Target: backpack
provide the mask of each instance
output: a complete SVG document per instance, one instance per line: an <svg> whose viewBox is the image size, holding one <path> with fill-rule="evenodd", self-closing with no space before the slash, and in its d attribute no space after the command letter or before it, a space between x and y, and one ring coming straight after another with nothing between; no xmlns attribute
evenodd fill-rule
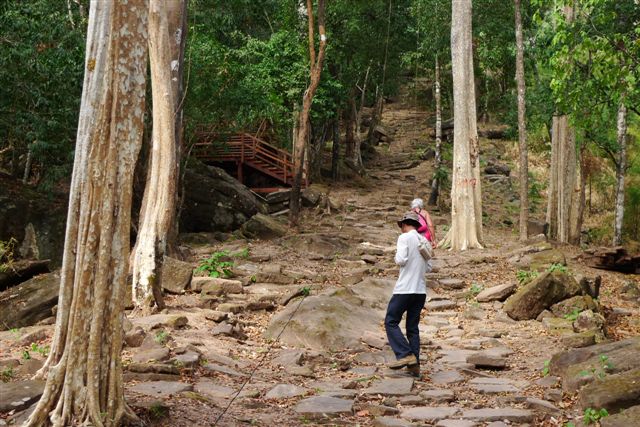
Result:
<svg viewBox="0 0 640 427"><path fill-rule="evenodd" d="M420 254L425 261L428 261L432 259L434 255L432 246L430 242L424 237L420 235L418 235L419 237L418 250Z"/></svg>

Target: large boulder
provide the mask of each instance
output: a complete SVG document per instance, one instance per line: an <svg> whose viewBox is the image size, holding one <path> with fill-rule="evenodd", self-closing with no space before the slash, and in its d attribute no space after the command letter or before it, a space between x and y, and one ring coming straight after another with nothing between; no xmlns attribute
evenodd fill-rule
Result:
<svg viewBox="0 0 640 427"><path fill-rule="evenodd" d="M600 422L601 427L627 427L632 426L640 420L640 405L636 405L625 410L617 414L613 415L603 418Z"/></svg>
<svg viewBox="0 0 640 427"><path fill-rule="evenodd" d="M561 271L557 271L549 272L547 271L525 285L521 288L505 302L504 311L512 318L516 320L522 320L535 319L542 311L563 300L580 294L581 288L572 275Z"/></svg>
<svg viewBox="0 0 640 427"><path fill-rule="evenodd" d="M15 248L15 255L36 259L51 259L51 267L57 267L61 264L67 213L67 201L66 196L55 193L43 194L20 182L0 173L0 240L7 241L11 238L15 238L18 243Z"/></svg>
<svg viewBox="0 0 640 427"><path fill-rule="evenodd" d="M261 239L271 239L284 236L288 233L287 227L274 218L263 214L259 213L254 216L242 226L242 231L244 235L250 238Z"/></svg>
<svg viewBox="0 0 640 427"><path fill-rule="evenodd" d="M40 275L0 293L0 330L5 330L33 325L39 321L52 316L52 309L57 303L60 284L60 276L59 272L51 273Z"/></svg>
<svg viewBox="0 0 640 427"><path fill-rule="evenodd" d="M295 347L305 347L316 350L336 350L365 348L361 341L364 335L377 332L384 317L385 308L393 289L393 281L370 278L350 288L330 290L315 296L309 296L300 304L291 304L272 319L265 333L266 338L273 339L285 328L279 340L283 343ZM289 321L292 314L296 309L295 316Z"/></svg>
<svg viewBox="0 0 640 427"><path fill-rule="evenodd" d="M562 377L563 389L570 392L574 392L584 385L600 380L600 377L632 370L640 369L640 359L638 355L640 351L640 336L624 340L599 344L583 348L569 350L557 353L551 358L549 366L551 375Z"/></svg>
<svg viewBox="0 0 640 427"><path fill-rule="evenodd" d="M634 405L640 401L640 369L632 370L612 375L604 375L601 380L595 381L582 389L579 394L580 403L583 409L590 408L604 408L611 413L615 413Z"/></svg>
<svg viewBox="0 0 640 427"><path fill-rule="evenodd" d="M180 230L187 233L196 232L231 231L237 229L255 214L264 210L262 204L248 188L219 168L208 166L196 161L190 161L189 166L185 173L185 196L184 207L180 217Z"/></svg>
<svg viewBox="0 0 640 427"><path fill-rule="evenodd" d="M4 271L0 271L0 292L10 287L25 281L39 274L47 273L50 271L48 265L50 260L19 260L12 263L11 268L9 268Z"/></svg>

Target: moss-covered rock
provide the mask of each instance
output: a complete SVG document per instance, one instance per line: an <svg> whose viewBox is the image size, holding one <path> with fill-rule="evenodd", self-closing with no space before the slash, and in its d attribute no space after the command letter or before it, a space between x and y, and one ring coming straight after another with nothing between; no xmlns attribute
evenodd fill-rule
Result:
<svg viewBox="0 0 640 427"><path fill-rule="evenodd" d="M603 418L600 422L601 427L627 427L640 424L640 404L629 408L619 413Z"/></svg>
<svg viewBox="0 0 640 427"><path fill-rule="evenodd" d="M572 275L561 271L555 271L551 272L545 272L521 288L505 302L504 311L512 318L516 320L522 320L535 319L542 311L563 300L578 295L582 290Z"/></svg>
<svg viewBox="0 0 640 427"><path fill-rule="evenodd" d="M284 236L288 231L286 227L280 222L274 218L264 214L258 213L250 218L242 227L242 233L249 238L260 239L271 239Z"/></svg>
<svg viewBox="0 0 640 427"><path fill-rule="evenodd" d="M563 317L575 312L581 312L587 310L598 311L598 306L591 296L587 295L577 295L577 296L570 298L555 304L549 309L558 317Z"/></svg>
<svg viewBox="0 0 640 427"><path fill-rule="evenodd" d="M536 271L544 271L548 269L551 265L555 264L559 265L566 266L566 258L563 252L558 249L552 249L535 253L531 255L531 261L529 265L530 269Z"/></svg>
<svg viewBox="0 0 640 427"><path fill-rule="evenodd" d="M620 341L604 343L582 348L569 350L557 353L550 360L550 374L561 377L563 381L563 390L573 392L582 386L597 380L599 376L618 373L640 368L640 359L638 355L640 351L640 336Z"/></svg>
<svg viewBox="0 0 640 427"><path fill-rule="evenodd" d="M605 375L601 380L595 381L581 390L579 394L579 401L583 409L590 408L604 408L611 413L615 413L632 406L640 402L640 368L613 375Z"/></svg>

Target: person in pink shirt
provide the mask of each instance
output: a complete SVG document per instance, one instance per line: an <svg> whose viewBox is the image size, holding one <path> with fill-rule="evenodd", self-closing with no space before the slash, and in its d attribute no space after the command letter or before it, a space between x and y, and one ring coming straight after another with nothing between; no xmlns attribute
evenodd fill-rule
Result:
<svg viewBox="0 0 640 427"><path fill-rule="evenodd" d="M432 245L433 249L436 247L436 243L435 230L430 216L426 209L424 209L424 203L422 199L416 197L411 203L411 210L419 215L420 227L417 229L418 233L425 237Z"/></svg>

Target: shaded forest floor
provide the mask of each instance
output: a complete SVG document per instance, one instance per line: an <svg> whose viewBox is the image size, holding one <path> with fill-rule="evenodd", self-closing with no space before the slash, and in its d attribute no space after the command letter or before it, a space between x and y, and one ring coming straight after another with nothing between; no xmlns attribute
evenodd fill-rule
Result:
<svg viewBox="0 0 640 427"><path fill-rule="evenodd" d="M500 302L479 303L474 299L479 289L516 282L517 265L509 260L524 247L517 240L517 211L513 209L516 192L516 178L483 179L485 249L456 253L437 249L434 272L429 275L430 290L428 307L422 312L422 379L386 369L384 363L392 357L385 340L382 322L371 324L370 318L362 318L362 328L372 331L359 347L348 351L296 348L264 337L274 316L300 303L294 298L286 308L272 303L305 286L314 295L343 290L372 279L387 280L389 294L398 271L392 261L398 232L396 221L415 196L428 200L433 161L423 161L410 168L403 168L418 159L428 139L427 114L400 103L387 105L382 122L394 135L391 144L377 147L378 157L369 164L369 175L357 182L315 186L329 195L334 209L306 209L299 230L273 241L234 240L221 243L205 240L185 245L194 266L211 254L225 249L236 253L248 248L248 257L237 260L235 268L253 282L240 294L211 299L205 307L199 293L193 292L167 297L168 309L154 316L130 319L133 326L142 327L143 346L124 349L128 402L153 426L212 426L224 409L232 402L217 426L257 425L401 425L500 426L504 418L512 425L559 425L580 415L573 393L562 393L557 379L543 375L543 369L553 353L564 348L561 339L535 320L516 322L507 317ZM601 304L608 315L607 335L614 340L638 335L640 314L637 305L621 298L621 287L634 277L591 269L580 263L578 248L562 247L570 272L602 277ZM351 410L339 410L330 418L318 418L296 405L313 396L333 397L351 404ZM495 357L506 361L507 368L483 371L466 365L467 355L491 348ZM482 139L482 157L498 159L513 148L512 142ZM21 357L11 331L0 334L4 356ZM432 211L439 238L443 236L449 217L448 212ZM349 329L338 313L330 334ZM171 360L171 369L161 364L146 364L147 359ZM375 311L379 319L387 301L379 298ZM49 326L38 345L45 346L53 331ZM332 401L318 400L308 405L330 406ZM25 370L13 379L26 378L30 372ZM493 409L492 413L468 412L480 409Z"/></svg>

